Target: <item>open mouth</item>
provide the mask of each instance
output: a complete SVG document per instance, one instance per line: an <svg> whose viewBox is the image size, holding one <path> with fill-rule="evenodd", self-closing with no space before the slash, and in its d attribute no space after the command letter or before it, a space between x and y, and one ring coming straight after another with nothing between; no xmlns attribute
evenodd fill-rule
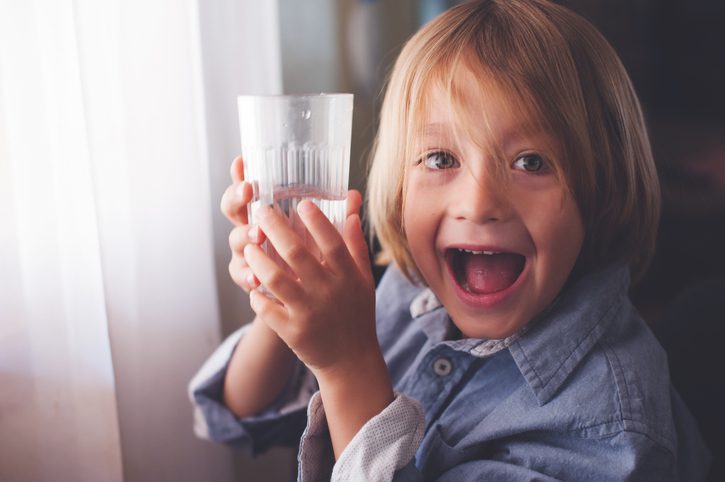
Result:
<svg viewBox="0 0 725 482"><path fill-rule="evenodd" d="M526 262L525 256L516 253L487 251L481 251L459 248L450 248L445 251L446 261L457 284L466 292L476 295L488 295L505 290L513 285L522 273Z"/></svg>

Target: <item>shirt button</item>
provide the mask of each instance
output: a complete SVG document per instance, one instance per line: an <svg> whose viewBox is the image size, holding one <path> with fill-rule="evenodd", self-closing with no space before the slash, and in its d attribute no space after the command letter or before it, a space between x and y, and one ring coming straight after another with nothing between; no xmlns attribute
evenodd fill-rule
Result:
<svg viewBox="0 0 725 482"><path fill-rule="evenodd" d="M444 377L450 374L453 368L453 365L450 359L446 357L440 357L434 361L432 367L435 374L440 377Z"/></svg>

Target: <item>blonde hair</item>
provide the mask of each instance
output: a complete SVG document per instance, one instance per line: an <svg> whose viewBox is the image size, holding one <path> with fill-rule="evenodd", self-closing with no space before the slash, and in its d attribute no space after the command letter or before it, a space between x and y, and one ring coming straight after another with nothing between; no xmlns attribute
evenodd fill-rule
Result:
<svg viewBox="0 0 725 482"><path fill-rule="evenodd" d="M372 235L377 236L382 248L380 259L384 262L394 261L409 279L416 280L419 276L406 241L402 215L407 161L414 156L414 138L422 123L431 89L443 87L451 100L456 99L456 73L462 68L473 73L481 88L504 96L505 100L545 127L550 135L560 143L560 159L553 167L577 202L585 228L585 239L576 269L587 271L619 261L628 263L635 279L645 271L654 250L660 207L659 184L641 108L628 75L613 49L590 23L567 9L545 0L482 0L465 3L447 11L425 26L407 42L396 62L387 86L367 186L368 217ZM460 103L452 102L451 109L461 108Z"/></svg>

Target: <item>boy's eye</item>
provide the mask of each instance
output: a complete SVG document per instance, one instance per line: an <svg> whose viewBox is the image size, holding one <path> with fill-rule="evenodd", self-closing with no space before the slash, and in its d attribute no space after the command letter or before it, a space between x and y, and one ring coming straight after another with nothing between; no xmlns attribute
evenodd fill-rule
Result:
<svg viewBox="0 0 725 482"><path fill-rule="evenodd" d="M525 154L520 156L514 161L513 166L514 168L528 172L535 173L545 173L548 169L548 165L538 154Z"/></svg>
<svg viewBox="0 0 725 482"><path fill-rule="evenodd" d="M424 155L420 162L422 162L427 168L437 170L450 169L458 166L458 161L454 158L452 154L444 151L436 151Z"/></svg>

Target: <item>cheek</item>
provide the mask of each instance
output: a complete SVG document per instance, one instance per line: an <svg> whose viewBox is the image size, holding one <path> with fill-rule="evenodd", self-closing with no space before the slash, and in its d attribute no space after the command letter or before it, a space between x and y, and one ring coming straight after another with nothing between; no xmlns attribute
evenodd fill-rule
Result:
<svg viewBox="0 0 725 482"><path fill-rule="evenodd" d="M409 184L405 197L403 209L403 227L411 254L416 262L420 262L431 254L433 254L437 229L438 212L436 199L418 185Z"/></svg>
<svg viewBox="0 0 725 482"><path fill-rule="evenodd" d="M568 264L577 258L583 242L583 224L577 207L572 199L559 192L554 192L544 196L536 196L536 199L528 199L526 203L530 207L522 216L536 247L538 255L542 257L552 257L554 262Z"/></svg>
<svg viewBox="0 0 725 482"><path fill-rule="evenodd" d="M553 193L549 202L539 199L537 204L531 204L538 207L529 211L525 223L528 231L534 243L536 252L532 273L534 281L534 290L539 296L535 308L540 311L550 304L565 284L575 264L582 246L583 238L583 229L579 213L573 201L566 201L562 204L560 195Z"/></svg>
<svg viewBox="0 0 725 482"><path fill-rule="evenodd" d="M408 199L403 210L403 227L406 238L411 249L415 246L421 244L421 239L425 234L429 222L427 213L425 203L419 200L412 199Z"/></svg>
<svg viewBox="0 0 725 482"><path fill-rule="evenodd" d="M403 214L403 224L404 230L410 241L411 234L419 230L421 226L425 224L426 220L426 214L429 210L428 201L424 193L424 189L421 190L420 183L409 179L404 193Z"/></svg>

